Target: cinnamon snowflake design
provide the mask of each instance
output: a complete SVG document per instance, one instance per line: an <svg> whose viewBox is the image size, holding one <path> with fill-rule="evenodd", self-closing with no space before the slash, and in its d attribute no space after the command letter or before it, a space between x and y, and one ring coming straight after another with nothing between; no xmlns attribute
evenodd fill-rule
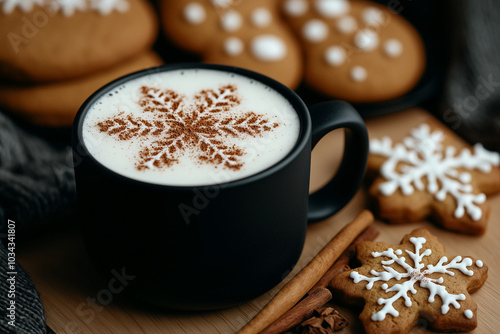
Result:
<svg viewBox="0 0 500 334"><path fill-rule="evenodd" d="M366 289L370 290L377 281L387 282L393 280L400 281L406 279L404 282L395 284L390 287L386 284L381 285L381 289L387 293L392 292L397 292L387 299L381 298L377 301L379 305L384 305L382 309L372 315L371 319L374 321L383 321L388 313L397 318L400 315L393 305L396 300L403 298L405 302L405 307L411 307L413 303L408 293L417 294L418 292L415 285L418 281L420 287L429 290L430 295L428 301L431 303L435 302L436 295L439 296L442 303L441 310L441 314L447 314L451 305L457 309L461 308L459 302L466 299L465 294L453 294L448 292L443 284L445 278L441 277L436 279L428 276L434 273L443 273L454 277L455 273L449 269L456 269L468 276L472 276L474 272L468 268L473 264L472 258L464 258L457 256L449 263L447 257L443 256L435 266L430 264L426 266L422 263L422 259L432 253L431 249L426 249L421 253L423 246L426 242L426 239L422 237L412 237L408 240L415 246L415 252L404 250L413 261L413 266L407 263L402 250L390 248L382 252L372 252L373 258L385 257L389 259L380 261L385 271L379 272L373 270L369 273L374 276L369 277L362 275L355 271L351 272L350 276L356 284L362 281L368 282ZM394 264L397 268L392 267Z"/></svg>
<svg viewBox="0 0 500 334"><path fill-rule="evenodd" d="M138 162L135 167L139 170L152 169L160 169L178 163L180 158L185 154L190 153L195 155L198 162L217 165L233 170L239 170L244 164L240 158L245 155L244 149L235 145L228 144L227 137L235 138L256 137L279 126L278 123L271 122L265 117L254 112L233 112L241 103L236 87L232 85L226 85L214 90L210 89L201 91L190 98L181 95L172 90L143 86L140 91L141 97L137 104L142 108L142 115L137 117L120 113L97 124L99 131L114 137L121 141L149 139L153 144L143 145L138 155Z"/></svg>
<svg viewBox="0 0 500 334"><path fill-rule="evenodd" d="M123 13L129 9L129 4L127 0L0 0L0 4L4 2L2 9L5 14L9 14L13 12L16 7L26 13L30 12L35 5L46 7L48 11L55 13L59 11L65 16L72 16L75 12L79 11L81 12L89 10L94 10L103 15L108 15L112 12L115 11Z"/></svg>
<svg viewBox="0 0 500 334"><path fill-rule="evenodd" d="M466 212L474 221L478 221L482 215L482 211L478 205L485 202L486 196L482 193L474 194L471 182L471 173L461 172L458 169L475 170L485 173L489 173L493 166L500 166L500 157L498 153L488 151L480 144L475 144L473 153L468 149L464 149L457 155L456 148L452 146L443 147L442 142L444 137L441 131L431 132L428 124L422 124L411 132L411 136L405 138L403 143L393 146L391 139L386 137L380 140L371 140L370 145L370 153L388 157L380 169L381 175L387 180L379 185L379 189L382 194L387 196L391 195L399 188L404 195L411 195L416 190L420 191L425 190L434 195L436 201L444 201L448 195L452 196L456 202L456 207L454 214L456 218L462 218ZM427 187L424 186L424 178L427 182Z"/></svg>

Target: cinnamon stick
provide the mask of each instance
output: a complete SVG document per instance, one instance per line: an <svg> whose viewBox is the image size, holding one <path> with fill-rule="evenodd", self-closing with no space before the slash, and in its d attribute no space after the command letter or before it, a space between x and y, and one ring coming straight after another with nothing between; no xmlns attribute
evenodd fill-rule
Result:
<svg viewBox="0 0 500 334"><path fill-rule="evenodd" d="M284 332L301 323L313 315L314 310L326 304L332 297L331 292L325 288L318 288L311 294L306 297L272 324L261 332L260 334L276 334Z"/></svg>
<svg viewBox="0 0 500 334"><path fill-rule="evenodd" d="M322 304L323 300L323 295L315 293L318 291L323 290L328 287L332 279L339 274L350 269L348 265L354 257L356 253L356 245L363 241L372 241L378 236L379 232L373 225L371 225L361 233L340 256L334 264L313 287L308 293L304 299L291 309L286 312L282 316L263 331L260 334L276 334L284 332L299 324L306 319L313 313L314 309L324 305L327 301ZM303 303L306 299L308 303ZM314 307L311 305L319 305Z"/></svg>
<svg viewBox="0 0 500 334"><path fill-rule="evenodd" d="M238 332L240 334L248 334L259 333L275 321L287 311L293 307L321 278L335 262L346 248L353 242L355 238L373 222L374 218L370 211L364 210L351 222L344 227L301 271L286 284L282 288L255 317Z"/></svg>
<svg viewBox="0 0 500 334"><path fill-rule="evenodd" d="M313 287L309 292L310 295L315 289L328 287L332 279L341 272L344 267L347 266L354 257L356 253L356 247L360 242L365 241L372 241L378 236L379 232L373 225L371 225L363 231L349 246L340 256L334 264L323 276Z"/></svg>

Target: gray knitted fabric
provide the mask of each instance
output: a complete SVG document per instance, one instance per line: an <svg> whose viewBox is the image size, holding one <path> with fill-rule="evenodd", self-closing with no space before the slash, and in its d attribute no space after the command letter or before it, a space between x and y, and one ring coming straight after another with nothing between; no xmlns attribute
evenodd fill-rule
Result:
<svg viewBox="0 0 500 334"><path fill-rule="evenodd" d="M15 235L17 243L25 233L33 233L44 228L49 223L64 218L74 209L76 201L76 195L73 172L71 165L71 150L68 146L58 149L44 140L21 129L0 111L0 234L6 235L8 220L15 221ZM7 252L3 237L0 241L0 307L0 333L16 333L37 334L46 332L44 309L37 291L32 281L19 264L15 262L15 270L9 269ZM8 316L3 316L11 300L15 300L15 327L10 325ZM7 280L11 275L7 272L15 272L15 298L8 298L7 293L11 284Z"/></svg>
<svg viewBox="0 0 500 334"><path fill-rule="evenodd" d="M443 96L443 107L440 115L443 121L452 129L471 142L481 142L489 149L500 151L500 19L500 2L496 0L483 0L479 1L461 0L448 0L448 14L451 19L449 27L449 33L451 40L451 62L449 68Z"/></svg>
<svg viewBox="0 0 500 334"><path fill-rule="evenodd" d="M70 147L68 146L58 150L42 139L26 132L15 125L10 119L0 112L0 233L5 233L7 218L16 221L16 232L21 233L38 229L47 223L62 218L74 208L76 200L76 193L73 172L71 163L72 159Z"/></svg>
<svg viewBox="0 0 500 334"><path fill-rule="evenodd" d="M0 271L0 290L2 294L0 298L0 314L5 314L0 320L0 333L5 334L15 333L24 334L39 334L46 333L45 316L44 309L38 293L30 278L20 265L16 263L12 269L7 269L8 259L8 251L4 244L0 241L0 264L2 268Z"/></svg>

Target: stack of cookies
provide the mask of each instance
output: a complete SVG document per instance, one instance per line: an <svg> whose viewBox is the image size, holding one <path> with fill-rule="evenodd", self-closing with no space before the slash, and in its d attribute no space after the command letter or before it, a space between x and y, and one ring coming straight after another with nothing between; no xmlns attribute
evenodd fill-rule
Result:
<svg viewBox="0 0 500 334"><path fill-rule="evenodd" d="M162 60L150 50L157 34L157 20L151 4L144 0L0 0L0 33L3 37L0 41L0 109L7 111L29 122L45 126L70 126L79 107L93 92L103 85L123 75L160 64Z"/></svg>

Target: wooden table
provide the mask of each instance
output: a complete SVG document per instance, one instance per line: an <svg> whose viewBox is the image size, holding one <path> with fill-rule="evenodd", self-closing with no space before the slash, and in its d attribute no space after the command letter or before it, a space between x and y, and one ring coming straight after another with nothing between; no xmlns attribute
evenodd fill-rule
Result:
<svg viewBox="0 0 500 334"><path fill-rule="evenodd" d="M107 283L98 277L85 254L82 241L75 224L70 224L67 229L62 227L19 246L17 258L31 276L41 295L45 307L48 325L58 334L67 333L135 333L233 333L240 328L259 311L284 283L258 298L242 306L217 312L198 312L194 313L169 311L155 308L144 308L127 301L118 293L110 293ZM381 231L377 240L398 244L403 235L418 227L425 226L445 244L449 254L468 255L482 259L489 267L489 278L484 287L472 295L478 305L478 327L473 333L497 333L500 328L500 256L500 196L490 197L492 210L487 234L481 237L471 237L442 230L427 222L396 226L392 226L376 221L375 226ZM324 221L309 226L304 250L295 269L284 281L288 280L296 273L339 231L342 226L354 218L366 205L365 190L360 190L348 206L336 215ZM340 159L343 137L341 129L330 134L319 143L313 153L311 189L316 189L333 175ZM367 124L371 138L378 138L387 134L397 140L407 135L409 130L426 119L430 115L418 108L370 120ZM351 324L340 333L357 333L362 330L355 312L338 307ZM424 322L421 327L415 327L411 333L427 333ZM204 280L200 274L200 284Z"/></svg>

